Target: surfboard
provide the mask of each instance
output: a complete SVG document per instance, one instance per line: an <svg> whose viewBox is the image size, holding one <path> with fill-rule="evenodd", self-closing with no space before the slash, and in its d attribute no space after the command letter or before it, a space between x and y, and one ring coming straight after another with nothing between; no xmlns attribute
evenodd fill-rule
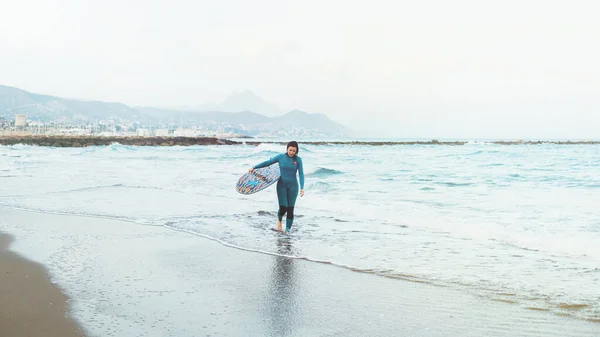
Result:
<svg viewBox="0 0 600 337"><path fill-rule="evenodd" d="M265 189L266 188L277 182L280 177L280 168L278 163L276 163L267 167L256 169L252 172L248 172L241 176L238 181L236 185L236 191L242 194L247 195L255 193Z"/></svg>

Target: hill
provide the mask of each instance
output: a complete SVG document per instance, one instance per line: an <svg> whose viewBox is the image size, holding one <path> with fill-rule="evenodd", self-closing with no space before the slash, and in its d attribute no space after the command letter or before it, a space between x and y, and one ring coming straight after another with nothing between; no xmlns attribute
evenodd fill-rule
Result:
<svg viewBox="0 0 600 337"><path fill-rule="evenodd" d="M0 85L0 116L4 116L8 120L13 119L15 114L25 114L28 120L33 120L45 122L59 120L75 123L94 123L105 120L129 121L143 127L156 127L169 125L218 129L228 132L242 133L252 136L259 135L263 136L268 135L343 136L351 133L346 127L329 119L325 114L317 114L296 110L274 117L269 117L246 108L242 108L242 100L230 97L220 106L227 106L232 110L238 106L240 111L186 111L182 110L147 107L134 107L116 102L88 101L68 99L59 97L31 93L18 88ZM248 100L248 105L255 106L258 101L264 107L270 107L271 114L276 111L273 106L248 91L243 94ZM235 101L238 105L230 104Z"/></svg>

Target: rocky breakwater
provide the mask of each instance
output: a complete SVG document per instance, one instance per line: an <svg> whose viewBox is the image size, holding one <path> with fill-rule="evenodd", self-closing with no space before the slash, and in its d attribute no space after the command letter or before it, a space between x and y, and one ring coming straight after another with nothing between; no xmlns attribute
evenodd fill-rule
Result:
<svg viewBox="0 0 600 337"><path fill-rule="evenodd" d="M566 141L545 141L541 140L535 141L531 141L518 140L514 141L495 141L491 143L502 145L539 145L543 144L566 145L596 145L600 144L600 141L587 140L573 141L568 140Z"/></svg>
<svg viewBox="0 0 600 337"><path fill-rule="evenodd" d="M92 136L56 136L34 135L24 135L18 136L12 135L10 136L0 136L0 145L15 145L17 144L56 147L75 147L102 146L117 143L124 145L141 146L182 146L205 145L231 145L240 143L234 141L211 137L135 137L113 136L106 137Z"/></svg>
<svg viewBox="0 0 600 337"><path fill-rule="evenodd" d="M471 142L465 141L446 141L432 140L430 141L301 141L302 144L321 145L354 145L375 146L398 145L448 145L453 146L469 144ZM507 141L501 140L503 141L485 141L485 143L501 145L541 145L545 144L566 145L600 145L600 141L585 140L581 141L530 141L516 140L512 141L508 140ZM244 144L251 145L258 145L262 142L254 141L245 141ZM285 144L287 142L268 142L266 143Z"/></svg>
<svg viewBox="0 0 600 337"><path fill-rule="evenodd" d="M320 145L357 145L374 146L397 145L463 145L468 142L462 141L446 141L432 140L430 141L301 141L300 140L301 144ZM262 142L255 141L246 141L243 143L250 145L258 145ZM286 142L268 142L266 143L287 144Z"/></svg>

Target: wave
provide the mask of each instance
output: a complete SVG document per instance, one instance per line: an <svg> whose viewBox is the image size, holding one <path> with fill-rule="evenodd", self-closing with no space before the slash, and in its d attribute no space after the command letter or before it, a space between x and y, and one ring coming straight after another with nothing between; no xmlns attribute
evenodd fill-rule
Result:
<svg viewBox="0 0 600 337"><path fill-rule="evenodd" d="M33 212L40 213L58 215L72 216L94 218L99 218L111 220L116 220L134 223L147 226L163 226L160 224L155 224L155 221L150 220L146 219L137 218L122 216L110 215L94 213L84 212L74 212L64 211L50 210L42 208L28 207L19 206L11 204L0 204L0 206L21 211Z"/></svg>
<svg viewBox="0 0 600 337"><path fill-rule="evenodd" d="M257 212L258 217L259 216L273 216L277 214L275 212L260 210Z"/></svg>
<svg viewBox="0 0 600 337"><path fill-rule="evenodd" d="M190 146L180 147L182 152L195 152L193 153L200 152L206 152L207 150L208 149L204 146L200 145L192 145Z"/></svg>
<svg viewBox="0 0 600 337"><path fill-rule="evenodd" d="M251 242L239 243L234 238L228 238L213 234L205 233L201 226L198 230L189 229L178 226L178 221L162 222L131 218L88 213L52 212L39 209L27 209L15 207L10 208L54 214L104 218L131 222L141 225L158 226L208 239L234 249L316 263L325 264L346 269L353 272L368 274L395 280L457 288L467 292L479 294L491 300L503 301L514 305L548 311L570 316L593 320L598 318L597 309L597 304L585 299L567 298L555 298L549 293L537 297L525 289L506 289L501 286L477 282L460 281L453 279L442 279L423 273L406 271L398 268L389 269L381 268L355 261L343 262L333 258L320 257L318 252L314 254L301 249L286 250L285 254L274 246L261 247ZM298 244L302 249L302 243L308 239L293 234L289 236L274 234L279 240L283 240L288 244ZM273 215L268 211L261 210L250 213L256 215ZM589 273L597 273L599 268L586 270ZM398 233L387 233L373 232L373 234L382 234L389 235ZM338 222L347 222L338 218L333 218ZM370 233L362 230L352 232L365 233ZM268 233L269 229L264 229L264 233ZM198 218L193 220L201 222Z"/></svg>
<svg viewBox="0 0 600 337"><path fill-rule="evenodd" d="M49 192L48 194L65 193L76 192L92 190L116 187L121 187L124 185L122 184L112 184L110 185L105 185L93 186L78 188L69 190L65 190Z"/></svg>
<svg viewBox="0 0 600 337"><path fill-rule="evenodd" d="M105 146L101 146L100 149L105 151L122 152L132 152L139 151L141 148L137 146L129 145L123 145L119 143L115 142L109 145Z"/></svg>
<svg viewBox="0 0 600 337"><path fill-rule="evenodd" d="M563 256L579 258L583 257L596 258L600 258L600 249L596 244L600 238L600 235L594 235L588 234L587 236L579 235L564 235L539 234L532 236L535 234L523 235L513 234L503 238L490 238L490 241L495 241L502 245L512 247L526 251L541 252L552 254L556 256Z"/></svg>
<svg viewBox="0 0 600 337"><path fill-rule="evenodd" d="M472 183L464 183L446 182L435 182L435 184L439 185L443 185L449 187L466 187L476 185Z"/></svg>
<svg viewBox="0 0 600 337"><path fill-rule="evenodd" d="M312 182L308 184L307 189L312 190L325 191L323 192L331 191L335 189L331 184L325 182L319 181L315 181L317 182Z"/></svg>
<svg viewBox="0 0 600 337"><path fill-rule="evenodd" d="M307 175L307 176L321 178L329 177L331 176L343 174L343 173L344 172L333 169L323 168L318 168L317 170Z"/></svg>
<svg viewBox="0 0 600 337"><path fill-rule="evenodd" d="M119 183L116 184L92 186L90 186L72 189L52 191L38 193L26 194L30 196L35 195L40 195L57 194L78 192L89 191L103 189L117 188L122 187L122 188L139 189L168 190L160 187L150 186L130 185ZM0 176L1 177L27 177L31 175L24 176L8 175L6 176ZM6 195L2 197L8 197L15 196L22 197L26 195Z"/></svg>
<svg viewBox="0 0 600 337"><path fill-rule="evenodd" d="M2 147L7 149L10 150L21 150L32 149L37 146L32 145L28 145L19 143L20 144L8 145L2 145Z"/></svg>
<svg viewBox="0 0 600 337"><path fill-rule="evenodd" d="M453 279L440 278L426 273L422 274L395 269L389 269L366 266L360 266L352 262L346 263L332 258L320 257L310 253L306 253L304 249L289 248L305 240L298 238L297 234L278 237L278 240L284 240L287 248L284 252L276 246L272 245L262 247L254 242L236 242L234 237L226 237L216 234L209 234L198 230L179 227L177 223L171 222L162 225L169 229L186 233L214 241L230 248L250 252L305 261L314 263L325 264L359 273L366 274L402 281L446 287L450 287L470 293L477 294L490 300L505 302L513 305L558 313L562 315L577 317L589 320L594 320L598 318L595 312L596 304L584 299L578 301L574 299L562 299L554 298L552 294L544 294L540 296L536 296L525 289L510 289L497 285L485 283L464 281ZM336 217L335 222L347 222ZM360 233L370 233L367 231L352 231ZM397 233L384 233L388 235L393 234L402 235ZM265 233L270 229L264 229Z"/></svg>
<svg viewBox="0 0 600 337"><path fill-rule="evenodd" d="M256 146L255 145L255 149L254 153L277 153L277 154L286 152L285 151L285 145L274 144L266 143L262 143Z"/></svg>
<svg viewBox="0 0 600 337"><path fill-rule="evenodd" d="M286 152L286 147L285 149L286 144L280 143L282 144L274 143L261 143L253 148L257 149L251 153L252 156L261 155L259 154L275 155ZM314 153L310 149L300 146L299 156L302 157L303 154L308 153Z"/></svg>
<svg viewBox="0 0 600 337"><path fill-rule="evenodd" d="M137 152L141 150L140 147L131 145L123 145L115 142L108 145L102 145L88 146L84 148L80 151L76 153L70 154L73 156L78 156L96 153L118 153Z"/></svg>
<svg viewBox="0 0 600 337"><path fill-rule="evenodd" d="M470 140L469 140L467 141L466 141L465 145L495 145L495 144L489 141Z"/></svg>

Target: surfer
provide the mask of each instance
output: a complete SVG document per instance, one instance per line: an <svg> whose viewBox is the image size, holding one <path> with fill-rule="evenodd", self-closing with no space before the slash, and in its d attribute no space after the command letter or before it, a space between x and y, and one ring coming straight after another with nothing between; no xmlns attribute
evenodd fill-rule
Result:
<svg viewBox="0 0 600 337"><path fill-rule="evenodd" d="M287 151L270 159L256 165L249 169L250 173L255 169L269 166L276 163L279 163L281 174L276 186L277 195L279 204L277 230L282 232L282 221L283 217L287 212L286 221L286 228L285 232L289 233L293 224L295 203L298 195L298 182L296 174L298 172L300 184L300 189L299 193L302 198L304 194L304 176L302 159L298 156L299 148L297 141L292 141L287 144Z"/></svg>

